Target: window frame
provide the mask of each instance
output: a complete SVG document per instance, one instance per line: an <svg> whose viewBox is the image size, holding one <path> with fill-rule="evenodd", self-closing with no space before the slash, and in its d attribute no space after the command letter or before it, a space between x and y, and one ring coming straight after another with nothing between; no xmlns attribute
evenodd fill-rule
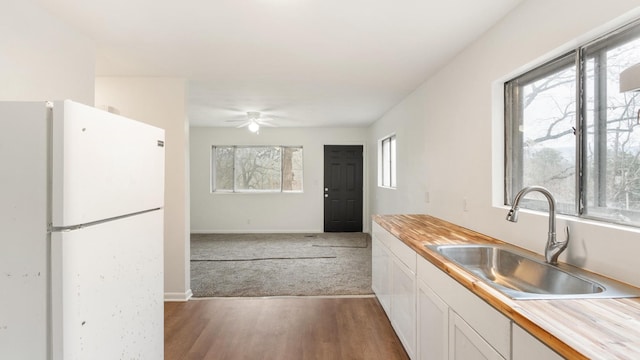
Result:
<svg viewBox="0 0 640 360"><path fill-rule="evenodd" d="M288 194L297 194L304 193L304 147L295 145L212 145L210 155L210 193L215 194L275 194L279 193ZM237 149L246 149L249 148L280 148L280 165L279 169L280 181L280 189L238 189L236 182L237 169L236 168L236 161ZM284 152L290 148L302 150L302 160L301 169L302 175L300 181L300 190L284 190ZM233 157L231 161L232 165L232 185L233 189L218 189L216 182L216 160L217 162L216 151L217 148L233 148Z"/></svg>
<svg viewBox="0 0 640 360"><path fill-rule="evenodd" d="M630 41L640 41L640 20L636 20L622 27L588 43L581 47L581 66L584 68L591 55L597 54L610 48L616 48ZM613 218L602 215L594 214L593 210L589 212L589 206L585 205L589 202L588 168L589 164L586 154L586 150L588 142L588 137L582 129L580 133L582 146L581 159L582 169L586 169L581 174L580 185L581 195L580 204L580 216L586 219L601 221L636 227L640 227L640 220L632 221L617 221ZM602 178L606 176L606 169L608 165L606 155L608 150L606 146L608 133L607 130L608 117L604 117L604 133L600 133L599 136L604 136L604 139L597 139L594 130L594 142L601 143L599 157L602 158L604 151L605 161L598 162L598 177L602 183ZM581 114L581 130L587 123L587 106L584 105ZM606 210L612 209L624 213L640 213L640 210L624 210L606 206ZM605 189L604 194L594 192L594 203L603 198L607 201ZM582 91L586 94L586 77L587 73L585 69L582 79ZM604 207L593 204L591 208L596 210ZM584 103L585 94L580 100ZM610 105L605 101L606 109ZM604 186L608 184L605 181ZM602 113L606 114L606 110ZM602 188L598 191L602 192Z"/></svg>
<svg viewBox="0 0 640 360"><path fill-rule="evenodd" d="M519 130L519 125L523 123L523 109L521 109L521 83L528 84L543 78L548 75L576 65L576 50L572 50L504 83L505 108L504 123L505 134L504 153L505 162L504 167L504 205L509 205L519 190L523 188L523 150L524 142ZM578 165L581 154L576 141L576 173L579 173ZM546 200L526 199L530 203L539 203L541 208L547 206ZM576 101L576 117L580 123L579 101ZM576 89L580 89L580 77L576 76ZM574 200L580 197L575 193ZM569 213L563 212L563 214L574 215ZM514 167L514 160L518 160ZM578 129L575 134L578 135Z"/></svg>
<svg viewBox="0 0 640 360"><path fill-rule="evenodd" d="M380 188L397 189L397 137L395 133L382 137L378 142L378 185ZM388 142L389 154L387 159L385 155L385 142ZM384 168L388 166L388 173L387 175ZM388 183L385 181L388 174Z"/></svg>
<svg viewBox="0 0 640 360"><path fill-rule="evenodd" d="M618 224L635 227L640 227L640 221L618 221L612 217L589 213L589 206L598 209L597 205L588 205L588 181L587 172L589 168L589 162L586 154L588 142L588 137L586 133L588 127L587 120L588 108L587 99L587 77L586 62L601 51L619 46L632 39L640 39L640 20L636 20L584 44L556 58L504 82L504 183L504 205L510 206L515 195L523 187L523 156L523 137L518 135L518 125L521 124L523 109L520 109L520 90L519 83L533 81L560 69L564 66L575 66L576 75L575 114L575 148L576 152L575 165L575 201L573 213L557 211L562 214L601 222ZM595 162L598 168L598 177L602 179L603 167L606 172L606 160ZM546 207L546 201L531 199L526 200L531 204L539 203ZM593 95L595 99L604 95L599 92ZM520 206L528 209L525 201ZM594 124L603 120L599 119L594 120ZM596 135L594 130L594 138L603 134ZM607 206L605 209L616 210ZM534 210L538 207L534 206L530 208ZM603 194L593 195L599 197ZM519 158L518 163L514 163Z"/></svg>

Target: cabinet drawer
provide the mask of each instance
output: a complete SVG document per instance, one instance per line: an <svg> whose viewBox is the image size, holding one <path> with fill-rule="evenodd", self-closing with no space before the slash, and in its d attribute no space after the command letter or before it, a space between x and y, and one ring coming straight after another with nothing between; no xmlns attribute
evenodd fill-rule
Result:
<svg viewBox="0 0 640 360"><path fill-rule="evenodd" d="M422 281L434 290L451 309L461 317L483 338L490 344L505 358L510 358L511 350L511 337L510 320L474 294L438 268L422 257L418 257L417 262L417 273L418 279Z"/></svg>
<svg viewBox="0 0 640 360"><path fill-rule="evenodd" d="M383 244L406 266L413 272L416 273L416 252L403 242L384 229L378 224L374 222L373 225L373 236L375 237Z"/></svg>
<svg viewBox="0 0 640 360"><path fill-rule="evenodd" d="M563 358L551 349L514 323L512 331L513 341L513 353L512 360L535 360L539 359L552 360L562 360Z"/></svg>

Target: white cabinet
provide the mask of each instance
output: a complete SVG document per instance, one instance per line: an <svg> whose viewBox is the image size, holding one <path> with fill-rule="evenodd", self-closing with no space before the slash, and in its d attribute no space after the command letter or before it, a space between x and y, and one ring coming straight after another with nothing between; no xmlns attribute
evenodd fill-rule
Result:
<svg viewBox="0 0 640 360"><path fill-rule="evenodd" d="M417 280L417 352L419 360L443 360L448 359L448 341L449 311L447 304L428 286L421 280Z"/></svg>
<svg viewBox="0 0 640 360"><path fill-rule="evenodd" d="M416 299L416 279L415 270L413 271L404 264L398 259L394 257L392 262L391 301L391 322L398 336L405 347L405 349L411 358L415 358L416 340L416 307L415 303Z"/></svg>
<svg viewBox="0 0 640 360"><path fill-rule="evenodd" d="M505 359L468 324L456 313L450 310L449 321L449 360L503 360Z"/></svg>
<svg viewBox="0 0 640 360"><path fill-rule="evenodd" d="M559 355L520 327L514 323L512 326L512 344L513 348L512 357L513 360L537 360L541 359L550 360L560 360L564 358Z"/></svg>
<svg viewBox="0 0 640 360"><path fill-rule="evenodd" d="M416 350L416 253L408 246L374 222L372 238L372 288L386 312L394 329L410 358L415 358Z"/></svg>
<svg viewBox="0 0 640 360"><path fill-rule="evenodd" d="M372 240L372 288L387 315L390 316L391 286L391 260L390 250L378 240L374 233Z"/></svg>
<svg viewBox="0 0 640 360"><path fill-rule="evenodd" d="M418 294L418 354L420 359L454 360L469 359L510 359L510 320L505 317L425 259L420 256L417 260Z"/></svg>
<svg viewBox="0 0 640 360"><path fill-rule="evenodd" d="M509 359L511 352L511 321L499 312L424 258L418 256L417 263L417 271L418 281L428 285L432 290L450 309L448 331L449 354L448 359L464 359L452 351L457 348L453 345L458 339L452 337L452 324L458 325L460 321L452 323L452 311L477 334L479 338L498 353L503 359ZM439 326L434 324L420 324L418 328L422 329L426 326ZM431 331L440 331L440 328Z"/></svg>

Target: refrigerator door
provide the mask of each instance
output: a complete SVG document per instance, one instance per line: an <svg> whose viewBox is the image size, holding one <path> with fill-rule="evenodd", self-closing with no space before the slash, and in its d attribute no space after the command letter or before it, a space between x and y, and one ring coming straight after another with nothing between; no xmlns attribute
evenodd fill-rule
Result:
<svg viewBox="0 0 640 360"><path fill-rule="evenodd" d="M71 231L52 233L52 293L53 359L163 359L163 210L158 210L102 223Z"/></svg>
<svg viewBox="0 0 640 360"><path fill-rule="evenodd" d="M164 130L143 123L67 100L63 102L56 102L53 107L52 176L52 219L54 227L68 227L162 207L164 200Z"/></svg>

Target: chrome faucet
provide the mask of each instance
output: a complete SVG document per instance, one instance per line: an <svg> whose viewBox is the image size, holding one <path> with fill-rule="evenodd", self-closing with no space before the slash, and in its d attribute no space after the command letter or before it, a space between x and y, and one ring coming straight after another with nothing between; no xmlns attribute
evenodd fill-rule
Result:
<svg viewBox="0 0 640 360"><path fill-rule="evenodd" d="M569 227L567 226L565 230L566 234L566 240L562 242L556 241L556 225L555 212L556 202L553 196L546 188L539 186L530 186L522 189L515 197L512 206L507 215L506 220L513 222L518 222L518 205L522 198L528 193L532 191L537 191L543 194L547 198L549 206L549 228L548 237L545 249L545 258L546 262L552 265L557 265L557 260L559 256L566 248L569 242Z"/></svg>

